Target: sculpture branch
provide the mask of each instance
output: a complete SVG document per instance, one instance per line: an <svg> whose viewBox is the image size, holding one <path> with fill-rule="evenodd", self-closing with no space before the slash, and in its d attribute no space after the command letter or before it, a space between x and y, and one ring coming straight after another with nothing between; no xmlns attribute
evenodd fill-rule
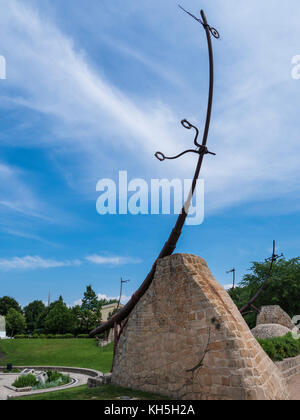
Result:
<svg viewBox="0 0 300 420"><path fill-rule="evenodd" d="M138 302L148 289L153 280L156 268L157 261L168 256L172 255L176 247L184 226L192 200L202 166L205 154L214 154L207 151L207 143L211 119L213 101L214 83L214 64L211 34L216 38L220 37L217 31L209 26L203 9L201 13L202 20L196 18L197 21L201 23L206 33L209 56L209 89L207 110L205 127L201 146L197 141L199 133L198 129L186 120L182 121L183 126L188 129L194 128L196 131L196 137L194 142L198 149L191 152L199 154L198 161L194 175L191 189L187 200L168 239L153 265L151 270L138 290L133 295L127 304L115 315L111 319L94 330L89 334L92 336L103 333L107 330L111 329L117 324L121 324L130 314ZM167 159L164 155L158 152L155 156L162 161ZM171 159L179 157L188 152L187 151ZM194 18L196 17L189 13Z"/></svg>

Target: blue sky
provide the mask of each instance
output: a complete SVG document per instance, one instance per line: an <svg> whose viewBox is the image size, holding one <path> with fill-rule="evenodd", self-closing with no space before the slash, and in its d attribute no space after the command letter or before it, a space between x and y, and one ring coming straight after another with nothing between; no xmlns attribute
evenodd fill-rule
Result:
<svg viewBox="0 0 300 420"><path fill-rule="evenodd" d="M154 153L160 150L175 154L190 146L190 138L179 123L185 117L202 129L206 110L208 77L207 72L207 49L203 29L179 10L176 1L96 0L34 1L0 0L0 53L7 61L7 80L0 80L0 217L0 295L12 295L23 305L35 299L47 300L49 289L53 299L62 294L69 305L80 299L87 284L92 284L99 295L118 296L120 276L131 279L124 292L129 297L142 282L172 228L175 216L99 216L96 211L96 182L104 177L116 179L120 170L127 170L130 178L191 178L196 157L190 156L163 164L155 160ZM300 81L291 77L292 57L300 54L300 3L296 0L283 3L278 1L182 0L182 5L197 15L203 7L211 24L219 30L223 39L214 42L216 69L215 103L209 145L218 156L206 158L203 173L205 181L205 220L203 225L185 228L177 251L196 254L206 259L214 275L221 284L229 284L231 279L225 272L235 266L240 280L253 260L262 260L270 254L273 239L277 240L279 251L290 257L300 256L299 215L300 210L299 177L299 107Z"/></svg>

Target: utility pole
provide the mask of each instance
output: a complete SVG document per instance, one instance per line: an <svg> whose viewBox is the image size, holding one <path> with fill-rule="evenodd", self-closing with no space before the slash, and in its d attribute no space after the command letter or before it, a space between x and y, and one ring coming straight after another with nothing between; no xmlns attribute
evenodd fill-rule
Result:
<svg viewBox="0 0 300 420"><path fill-rule="evenodd" d="M121 302L122 295L123 291L123 284L129 283L131 281L129 280L123 280L122 276L121 278L120 287L120 295L118 304L117 309L118 310L120 306Z"/></svg>
<svg viewBox="0 0 300 420"><path fill-rule="evenodd" d="M233 285L232 290L236 289L235 288L236 280L236 270L235 268L231 269L233 270L227 271L227 274L233 273Z"/></svg>

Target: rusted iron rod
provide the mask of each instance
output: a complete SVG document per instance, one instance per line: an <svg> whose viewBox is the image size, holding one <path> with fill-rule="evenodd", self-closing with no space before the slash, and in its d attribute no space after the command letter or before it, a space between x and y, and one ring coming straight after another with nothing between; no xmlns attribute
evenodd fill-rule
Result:
<svg viewBox="0 0 300 420"><path fill-rule="evenodd" d="M187 217L202 166L203 162L204 156L209 153L207 149L207 143L210 125L212 111L214 87L214 62L211 34L216 38L220 37L215 35L219 33L208 25L207 19L203 10L201 10L201 15L203 22L197 19L203 26L206 33L209 55L209 87L208 102L206 120L202 143L198 152L199 157L190 192L186 202L168 239L160 253L151 270L138 290L133 295L127 304L116 314L108 321L92 331L89 336L94 336L113 328L115 324L119 324L128 317L138 302L149 288L153 280L156 268L157 261L165 257L172 255L175 250ZM198 135L198 130L187 121L183 119L182 123L184 127L188 129L195 128Z"/></svg>

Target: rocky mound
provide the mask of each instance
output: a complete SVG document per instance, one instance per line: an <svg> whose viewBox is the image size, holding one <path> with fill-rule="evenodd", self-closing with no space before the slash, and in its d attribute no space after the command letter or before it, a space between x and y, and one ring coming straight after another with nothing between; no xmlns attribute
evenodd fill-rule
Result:
<svg viewBox="0 0 300 420"><path fill-rule="evenodd" d="M293 323L289 315L281 309L281 307L277 305L272 305L274 306L266 306L262 307L260 312L257 318L257 322L256 325L265 324L279 324L284 326L290 329L293 329L295 325Z"/></svg>
<svg viewBox="0 0 300 420"><path fill-rule="evenodd" d="M280 337L284 336L290 332L291 332L291 330L284 326L277 324L262 324L257 326L253 329L251 331L255 338L262 339L266 339Z"/></svg>

